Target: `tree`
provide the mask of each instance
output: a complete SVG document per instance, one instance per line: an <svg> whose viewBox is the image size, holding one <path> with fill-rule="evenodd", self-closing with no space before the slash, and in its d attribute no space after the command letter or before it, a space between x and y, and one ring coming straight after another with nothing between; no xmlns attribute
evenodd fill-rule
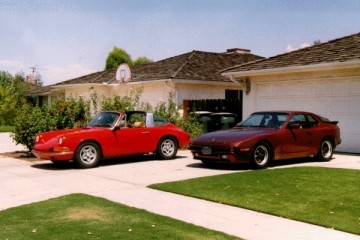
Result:
<svg viewBox="0 0 360 240"><path fill-rule="evenodd" d="M319 38L317 41L316 39L313 43L313 45L317 45L321 44L321 42Z"/></svg>
<svg viewBox="0 0 360 240"><path fill-rule="evenodd" d="M13 125L13 120L20 106L26 102L26 92L29 86L26 84L22 75L18 74L14 77L10 74L8 72L0 71L0 125Z"/></svg>
<svg viewBox="0 0 360 240"><path fill-rule="evenodd" d="M106 60L105 70L111 69L116 67L123 63L129 64L130 65L132 64L132 60L130 55L124 50L120 48L114 47L112 51L109 54Z"/></svg>
<svg viewBox="0 0 360 240"><path fill-rule="evenodd" d="M150 59L144 56L145 57L140 57L136 59L133 63L133 65L139 65L144 64L151 63L154 61Z"/></svg>

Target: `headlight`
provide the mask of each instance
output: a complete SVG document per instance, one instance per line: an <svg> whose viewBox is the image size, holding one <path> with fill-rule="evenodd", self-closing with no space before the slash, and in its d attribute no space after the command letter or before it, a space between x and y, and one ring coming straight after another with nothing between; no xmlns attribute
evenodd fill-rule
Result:
<svg viewBox="0 0 360 240"><path fill-rule="evenodd" d="M35 142L36 143L39 141L40 137L39 135L36 135Z"/></svg>

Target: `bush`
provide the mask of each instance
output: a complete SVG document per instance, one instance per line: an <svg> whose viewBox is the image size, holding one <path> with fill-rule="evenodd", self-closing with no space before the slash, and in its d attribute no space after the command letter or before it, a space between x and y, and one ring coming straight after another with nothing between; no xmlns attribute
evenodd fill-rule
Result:
<svg viewBox="0 0 360 240"><path fill-rule="evenodd" d="M81 97L77 100L70 98L66 100L57 100L52 103L46 110L50 117L50 121L49 125L56 129L62 129L78 127L86 126L86 125L90 118L90 110L89 103L85 103Z"/></svg>
<svg viewBox="0 0 360 240"><path fill-rule="evenodd" d="M56 100L48 107L39 108L37 107L33 107L27 104L22 107L14 121L15 129L12 137L17 144L23 144L31 151L35 143L35 137L38 133L53 130L57 130L69 128L80 127L86 125L90 117L89 104L85 103L81 98L77 100L71 98L67 100Z"/></svg>
<svg viewBox="0 0 360 240"><path fill-rule="evenodd" d="M158 104L155 108L154 114L155 114L173 123L184 130L185 131L190 134L191 139L192 139L203 134L203 128L202 126L197 120L194 116L180 116L178 109L174 101L174 93L170 92L168 97L168 101L167 103L163 101Z"/></svg>
<svg viewBox="0 0 360 240"><path fill-rule="evenodd" d="M139 107L145 105L144 103L140 103L140 97L143 91L143 87L139 87L137 88L132 88L129 95L123 96L125 97L116 96L112 98L103 98L102 102L101 103L101 107L103 111L118 111L122 112L135 110L139 110Z"/></svg>
<svg viewBox="0 0 360 240"><path fill-rule="evenodd" d="M197 118L193 116L185 116L183 117L178 119L175 124L181 128L186 132L190 134L191 139L193 139L203 134L203 128L202 124L198 122Z"/></svg>
<svg viewBox="0 0 360 240"><path fill-rule="evenodd" d="M30 152L34 145L35 135L40 132L52 130L50 122L46 113L43 109L29 106L30 105L24 105L19 112L19 113L15 119L14 124L15 130L12 136L14 140L17 144L22 144L27 147Z"/></svg>

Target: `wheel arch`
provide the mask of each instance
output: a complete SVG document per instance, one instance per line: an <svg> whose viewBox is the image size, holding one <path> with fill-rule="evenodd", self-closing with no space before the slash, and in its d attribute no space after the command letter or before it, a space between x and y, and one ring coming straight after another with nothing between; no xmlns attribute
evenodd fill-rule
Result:
<svg viewBox="0 0 360 240"><path fill-rule="evenodd" d="M99 147L100 151L100 156L102 159L103 155L103 150L101 144L97 141L93 139L85 139L81 141L80 141L78 145L76 146L75 153L81 145L85 143L93 143L97 145Z"/></svg>
<svg viewBox="0 0 360 240"><path fill-rule="evenodd" d="M326 139L330 140L330 141L332 145L334 149L335 147L335 141L334 137L330 135L327 135L323 137L320 142Z"/></svg>
<svg viewBox="0 0 360 240"><path fill-rule="evenodd" d="M174 139L176 144L178 145L176 146L179 146L179 142L178 138L174 135L170 134L166 134L166 135L161 136L158 141L157 144L158 145L161 141L162 140L166 138L170 138Z"/></svg>
<svg viewBox="0 0 360 240"><path fill-rule="evenodd" d="M268 140L264 139L261 139L257 141L256 142L253 146L251 150L251 153L256 149L254 148L262 143L266 143L269 147L270 155L271 160L275 160L276 159L275 157L275 153L273 144Z"/></svg>

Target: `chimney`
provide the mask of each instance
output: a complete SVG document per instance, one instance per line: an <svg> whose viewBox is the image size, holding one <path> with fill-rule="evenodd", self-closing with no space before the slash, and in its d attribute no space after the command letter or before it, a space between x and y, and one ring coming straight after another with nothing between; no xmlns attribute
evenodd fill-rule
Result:
<svg viewBox="0 0 360 240"><path fill-rule="evenodd" d="M247 49L235 48L231 48L233 49L227 49L227 52L225 53L230 54L250 54L251 50Z"/></svg>
<svg viewBox="0 0 360 240"><path fill-rule="evenodd" d="M37 81L33 74L30 74L26 76L26 82L29 83L33 85L37 85Z"/></svg>

